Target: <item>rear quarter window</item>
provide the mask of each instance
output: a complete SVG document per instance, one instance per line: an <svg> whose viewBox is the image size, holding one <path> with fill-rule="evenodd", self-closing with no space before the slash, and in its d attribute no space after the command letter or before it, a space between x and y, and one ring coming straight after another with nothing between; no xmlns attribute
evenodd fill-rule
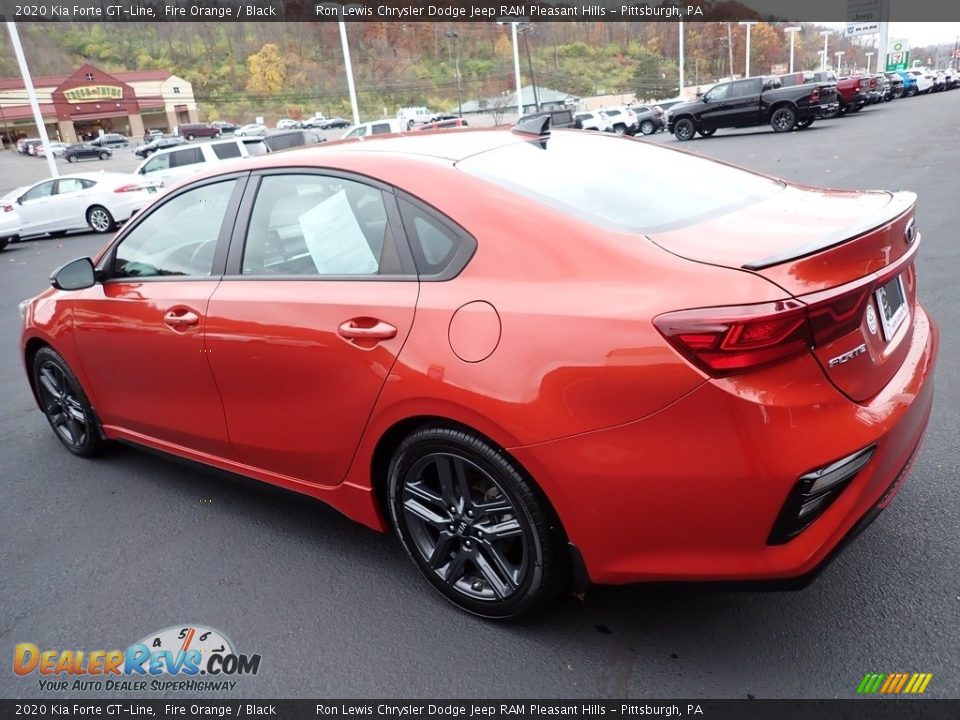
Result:
<svg viewBox="0 0 960 720"><path fill-rule="evenodd" d="M540 143L518 142L469 157L455 164L459 169L589 223L617 231L642 234L684 227L759 201L778 193L784 186L780 182L743 170L651 144L586 133L559 131L547 140L545 149ZM639 174L637 168L650 169Z"/></svg>

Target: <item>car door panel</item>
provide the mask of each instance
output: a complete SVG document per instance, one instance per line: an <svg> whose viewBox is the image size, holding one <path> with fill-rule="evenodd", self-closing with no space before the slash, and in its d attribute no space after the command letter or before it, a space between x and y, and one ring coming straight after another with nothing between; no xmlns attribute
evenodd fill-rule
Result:
<svg viewBox="0 0 960 720"><path fill-rule="evenodd" d="M26 192L17 208L21 223L21 234L25 235L50 231L56 227L55 209L53 205L52 194L55 189L56 180L51 180L39 185L35 186Z"/></svg>
<svg viewBox="0 0 960 720"><path fill-rule="evenodd" d="M226 250L244 183L243 177L213 181L176 193L132 224L100 262L99 270L109 276L104 282L77 294L75 312L78 319L75 331L76 344L103 423L163 443L169 443L221 458L235 459L209 361L204 336L208 303L222 276Z"/></svg>
<svg viewBox="0 0 960 720"><path fill-rule="evenodd" d="M388 219L386 193L368 183L300 171L285 171L260 179L249 217L240 223L231 249L227 275L210 300L206 329L208 355L221 394L231 440L241 461L256 468L320 485L333 485L343 481L373 408L413 324L418 288L415 275L404 276L395 240L399 231Z"/></svg>
<svg viewBox="0 0 960 720"><path fill-rule="evenodd" d="M225 279L213 295L207 314L206 344L228 421L229 435L241 462L268 471L323 485L337 484L344 478L375 402L412 327L418 286L416 282ZM392 338L351 338L341 335L340 326L350 322L361 327L383 323L396 329Z"/></svg>

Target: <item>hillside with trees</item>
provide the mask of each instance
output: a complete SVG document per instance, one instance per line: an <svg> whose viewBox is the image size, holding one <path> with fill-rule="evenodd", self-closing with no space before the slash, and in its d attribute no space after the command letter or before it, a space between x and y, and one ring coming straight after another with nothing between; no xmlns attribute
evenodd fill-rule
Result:
<svg viewBox="0 0 960 720"><path fill-rule="evenodd" d="M302 117L318 112L349 117L349 100L337 23L258 23L200 22L192 23L99 23L18 24L33 75L62 74L88 61L108 71L164 68L191 82L204 119L226 117L245 121L255 115ZM425 105L437 110L457 108L456 59L458 55L463 100L495 96L514 90L513 59L509 28L492 23L367 23L347 23L361 117L368 118L394 114L399 105ZM567 22L527 24L519 38L523 83L529 83L531 66L535 84L582 96L633 92L642 98L655 99L675 96L678 83L678 25L674 23ZM745 29L734 22L685 23L686 85L701 84L743 72ZM790 38L781 31L787 23L759 23L751 29L751 67L753 74L768 73L787 63ZM796 69L819 67L822 42L818 27L809 25L796 37ZM863 68L870 48L834 35L830 40L830 61L835 50L844 50L844 66ZM20 74L5 32L0 35L0 77Z"/></svg>

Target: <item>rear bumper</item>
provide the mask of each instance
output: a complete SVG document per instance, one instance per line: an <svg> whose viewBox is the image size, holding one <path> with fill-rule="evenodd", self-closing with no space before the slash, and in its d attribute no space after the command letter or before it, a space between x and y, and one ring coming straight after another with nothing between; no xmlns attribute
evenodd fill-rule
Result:
<svg viewBox="0 0 960 720"><path fill-rule="evenodd" d="M594 583L776 581L794 585L806 583L838 548L886 507L903 482L924 433L933 399L932 372L939 340L935 326L918 305L910 354L886 388L868 404L853 404L825 382L821 370L806 358L771 368L756 377L707 382L659 413L626 425L541 444L510 449L520 462L537 478L555 506L570 540L580 551L590 580ZM768 545L770 530L800 475L874 444L877 452L828 509L803 532L782 545Z"/></svg>

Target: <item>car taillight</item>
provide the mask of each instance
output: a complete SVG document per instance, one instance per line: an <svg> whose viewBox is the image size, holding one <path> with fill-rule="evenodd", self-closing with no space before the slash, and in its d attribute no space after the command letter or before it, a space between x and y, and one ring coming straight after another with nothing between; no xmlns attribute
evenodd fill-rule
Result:
<svg viewBox="0 0 960 720"><path fill-rule="evenodd" d="M5 212L10 212L14 210L13 206L9 204L6 204L2 205L2 211Z"/></svg>
<svg viewBox="0 0 960 720"><path fill-rule="evenodd" d="M811 103L816 103L820 101L820 88L814 88L811 93L809 99Z"/></svg>
<svg viewBox="0 0 960 720"><path fill-rule="evenodd" d="M137 184L128 184L117 187L113 191L114 193L118 193L133 192L145 190L144 186Z"/></svg>
<svg viewBox="0 0 960 720"><path fill-rule="evenodd" d="M860 325L871 293L883 280L872 276L849 286L805 296L801 300L793 299L755 305L703 308L666 313L653 318L654 325L675 349L711 376L721 377L751 370L788 360L825 345L857 329Z"/></svg>
<svg viewBox="0 0 960 720"><path fill-rule="evenodd" d="M667 313L654 318L654 325L678 351L712 376L722 376L736 373L783 361L806 353L812 346L804 305L794 299L758 305L705 308Z"/></svg>

